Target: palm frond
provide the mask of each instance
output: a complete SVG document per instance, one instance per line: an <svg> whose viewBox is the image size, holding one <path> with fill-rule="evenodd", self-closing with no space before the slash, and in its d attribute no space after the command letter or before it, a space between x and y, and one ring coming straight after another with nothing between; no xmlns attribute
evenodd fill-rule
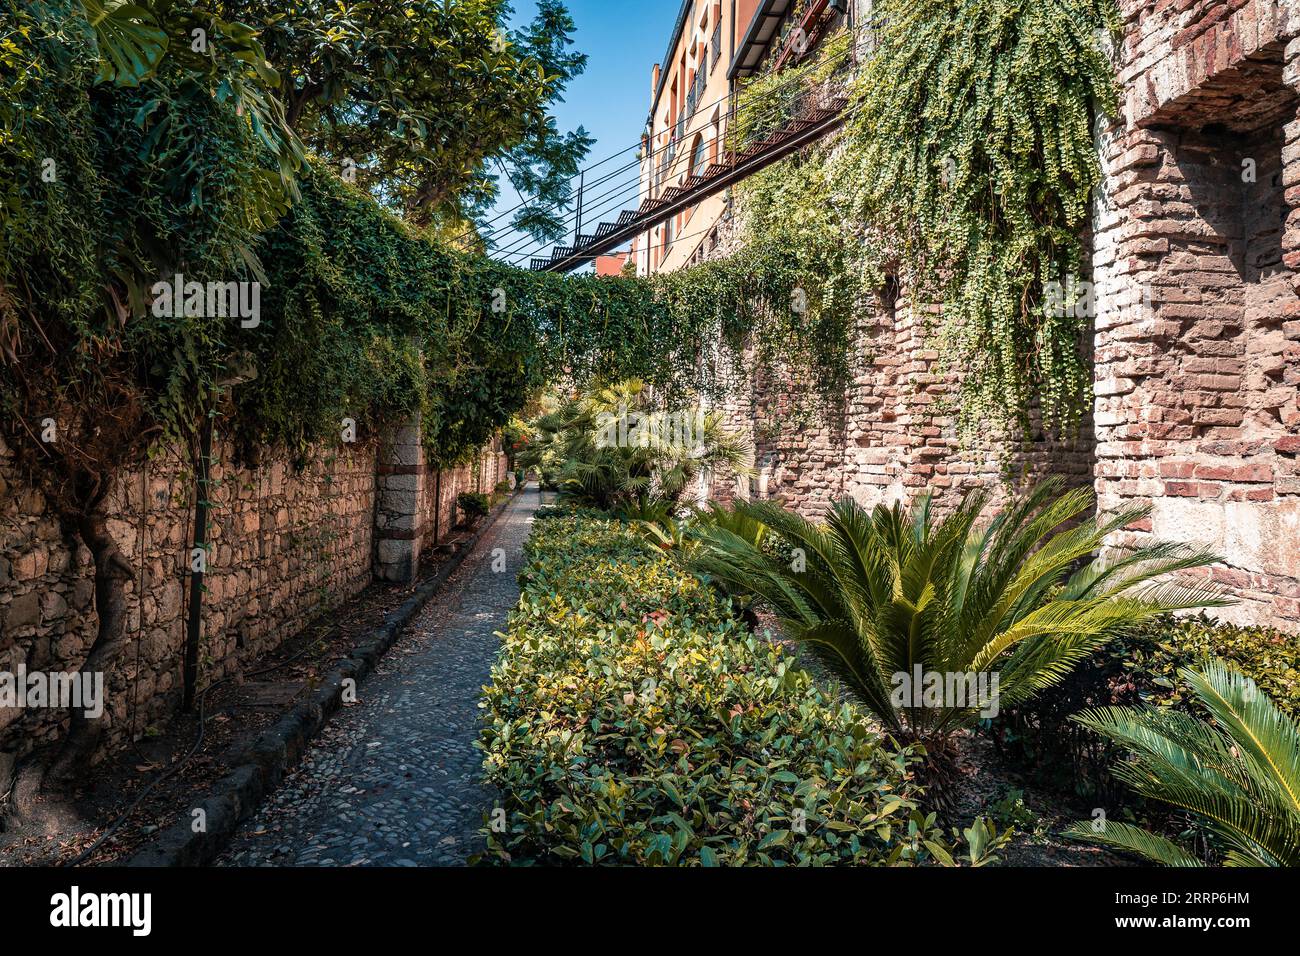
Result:
<svg viewBox="0 0 1300 956"><path fill-rule="evenodd" d="M1140 794L1192 813L1227 849L1227 865L1300 866L1300 806L1295 799L1300 767L1300 729L1244 676L1213 660L1200 669L1185 668L1179 672L1211 715L1214 723L1173 711L1148 708L1103 708L1086 711L1075 717L1078 722L1125 747L1129 758L1115 768L1115 776Z"/></svg>
<svg viewBox="0 0 1300 956"><path fill-rule="evenodd" d="M1021 702L1064 678L1073 666L1125 628L1171 610L1217 603L1221 596L1205 586L1166 580L1171 574L1208 564L1212 556L1173 545L1148 547L1135 557L1104 566L1094 560L1103 538L1127 514L1099 523L1087 517L1094 504L1090 489L1064 489L1060 481L1046 481L988 521L980 520L989 503L985 494L968 495L956 511L941 520L923 497L909 510L898 503L866 509L850 498L835 502L819 525L771 501L737 504L735 517L764 526L769 536L784 543L799 559L789 565L757 543L729 533L721 526L703 530L690 567L731 593L751 593L785 621L788 637L818 648L885 723L913 734L948 733L977 719L978 710L951 700L931 714L882 702L895 675L912 675L916 668L945 675L998 674L1002 706Z"/></svg>
<svg viewBox="0 0 1300 956"><path fill-rule="evenodd" d="M1103 845L1115 849L1133 853L1160 864L1173 867L1201 867L1205 865L1193 855L1172 841L1143 829L1126 823L1115 821L1105 821L1102 829L1095 829L1089 821L1081 821L1062 832L1065 836L1082 841Z"/></svg>

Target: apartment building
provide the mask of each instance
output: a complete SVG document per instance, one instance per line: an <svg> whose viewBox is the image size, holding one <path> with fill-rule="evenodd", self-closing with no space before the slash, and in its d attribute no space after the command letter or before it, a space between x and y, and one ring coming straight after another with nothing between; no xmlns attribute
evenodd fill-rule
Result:
<svg viewBox="0 0 1300 956"><path fill-rule="evenodd" d="M864 2L851 0L684 0L662 61L651 68L651 106L641 143L640 199L658 197L671 186L678 186L723 159L725 138L736 95L745 80L771 66L779 67L805 54ZM731 207L729 189L705 198L633 239L631 254L639 275L675 270L706 258L716 247Z"/></svg>

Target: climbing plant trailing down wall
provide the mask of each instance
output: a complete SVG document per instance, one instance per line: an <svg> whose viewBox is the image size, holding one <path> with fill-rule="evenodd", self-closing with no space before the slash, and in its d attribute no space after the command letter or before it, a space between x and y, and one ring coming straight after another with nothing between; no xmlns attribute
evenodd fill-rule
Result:
<svg viewBox="0 0 1300 956"><path fill-rule="evenodd" d="M1083 271L1081 254L1091 192L1101 179L1092 136L1093 110L1112 111L1116 101L1113 72L1103 45L1118 23L1112 0L885 0L877 5L876 47L855 81L853 114L837 178L858 218L888 231L901 265L919 295L945 304L943 347L949 365L966 371L962 417L967 426L989 419L1023 419L1036 397L1049 424L1074 424L1085 406L1091 379L1080 344L1088 316L1044 293L1050 282L1068 287Z"/></svg>
<svg viewBox="0 0 1300 956"><path fill-rule="evenodd" d="M871 38L849 90L846 132L748 178L736 188L740 251L721 267L730 279L744 276L746 289L760 289L769 309L740 308L743 328L769 362L795 356L831 394L844 383L854 318L895 274L915 301L943 304L934 332L945 366L962 375L961 423L967 432L994 424L1022 430L1036 406L1049 426L1072 427L1088 404L1091 376L1083 346L1089 315L1050 289L1068 289L1084 276L1082 250L1092 189L1101 179L1091 131L1094 114L1114 107L1113 70L1103 47L1116 19L1111 0L1068 0L1044 5L1022 0L883 0L876 4ZM847 33L831 38L801 65L754 80L741 94L737 136L759 135L776 121L764 104L776 95L778 119L789 100L819 84L833 84L851 42ZM681 279L690 290L708 288L706 273Z"/></svg>

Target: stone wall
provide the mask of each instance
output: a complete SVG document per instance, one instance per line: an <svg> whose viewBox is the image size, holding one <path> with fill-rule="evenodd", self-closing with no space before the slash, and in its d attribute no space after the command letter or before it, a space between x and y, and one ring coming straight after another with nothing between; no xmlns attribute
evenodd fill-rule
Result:
<svg viewBox="0 0 1300 956"><path fill-rule="evenodd" d="M475 461L438 474L426 467L417 421L370 446L345 445L295 468L283 461L268 461L254 469L234 467L223 442L214 449L208 558L203 601L199 687L239 671L296 634L315 615L354 596L376 579L408 583L419 570L419 552L434 545L433 489L441 487L440 537L445 541L456 521L455 496L465 490L491 491L506 475L506 459L495 441ZM180 704L194 513L194 480L176 456L163 454L142 470L124 475L109 497L110 530L138 577L125 585L127 645L106 677L105 753L136 738L177 711ZM0 442L0 672L71 672L80 666L93 641L96 627L90 552L69 546L39 493L24 483L7 448ZM55 708L0 708L0 766L57 737L66 712Z"/></svg>
<svg viewBox="0 0 1300 956"><path fill-rule="evenodd" d="M375 465L373 450L355 447L310 462L300 471L278 460L249 471L229 465L229 449L219 442L213 453L209 554L203 601L199 687L231 673L292 637L311 613L355 594L371 582ZM161 455L141 471L126 474L109 495L110 530L138 577L126 584L127 645L105 680L108 747L138 736L176 710L180 702L193 529L194 482L175 456ZM91 558L84 546L70 547L38 492L23 484L8 450L0 442L0 671L72 671L81 665L95 635ZM0 749L17 756L58 735L64 713L60 710L0 708Z"/></svg>
<svg viewBox="0 0 1300 956"><path fill-rule="evenodd" d="M417 573L422 552L445 543L462 520L457 497L464 492L477 492L491 495L497 483L508 480L508 461L497 438L479 451L473 460L439 471L428 464L421 442L418 422L412 422L395 432L383 446L379 466L379 506L377 512L377 573L382 580L408 581Z"/></svg>
<svg viewBox="0 0 1300 956"><path fill-rule="evenodd" d="M463 517L457 504L457 496L464 492L479 492L491 496L497 483L508 480L508 461L497 440L481 450L476 460L442 471L440 476L435 473L430 473L420 507L423 531L422 539L425 547L437 547L453 536L456 525Z"/></svg>

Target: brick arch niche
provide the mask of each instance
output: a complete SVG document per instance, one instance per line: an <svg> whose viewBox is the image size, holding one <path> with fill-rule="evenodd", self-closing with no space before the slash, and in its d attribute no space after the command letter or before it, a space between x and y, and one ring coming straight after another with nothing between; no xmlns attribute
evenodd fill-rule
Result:
<svg viewBox="0 0 1300 956"><path fill-rule="evenodd" d="M1103 512L1135 504L1149 504L1153 515L1113 537L1116 549L1153 538L1200 542L1225 558L1212 575L1242 600L1223 617L1300 629L1300 335L1300 99L1297 95L1300 49L1287 7L1274 3L1129 3L1121 83L1126 92L1124 116L1100 138L1106 180L1094 223L1094 270L1098 290L1095 391L1096 485Z"/></svg>

